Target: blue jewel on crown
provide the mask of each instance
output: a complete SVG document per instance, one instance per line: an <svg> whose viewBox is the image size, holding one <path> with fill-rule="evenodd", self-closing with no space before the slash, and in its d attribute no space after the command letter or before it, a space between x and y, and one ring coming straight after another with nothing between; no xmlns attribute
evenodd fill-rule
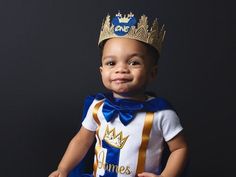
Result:
<svg viewBox="0 0 236 177"><path fill-rule="evenodd" d="M126 16L125 14L123 18L119 12L112 20L112 24L114 25L114 33L118 36L122 36L126 35L129 31L131 27L131 26L135 26L136 22L137 22L133 14L131 13Z"/></svg>

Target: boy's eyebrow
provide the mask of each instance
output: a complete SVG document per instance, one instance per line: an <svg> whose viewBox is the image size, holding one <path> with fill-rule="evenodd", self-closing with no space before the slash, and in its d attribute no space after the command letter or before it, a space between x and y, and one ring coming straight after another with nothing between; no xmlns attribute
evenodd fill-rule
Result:
<svg viewBox="0 0 236 177"><path fill-rule="evenodd" d="M103 57L102 56L102 60L114 58L116 58L116 56L112 55L108 55Z"/></svg>
<svg viewBox="0 0 236 177"><path fill-rule="evenodd" d="M129 57L133 57L137 56L143 58L145 55L141 53L140 53L136 52L138 53L133 53L129 55Z"/></svg>

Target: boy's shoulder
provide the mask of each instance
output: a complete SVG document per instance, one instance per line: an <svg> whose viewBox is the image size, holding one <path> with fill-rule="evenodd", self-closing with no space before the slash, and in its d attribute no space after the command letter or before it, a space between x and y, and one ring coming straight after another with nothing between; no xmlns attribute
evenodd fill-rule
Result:
<svg viewBox="0 0 236 177"><path fill-rule="evenodd" d="M99 93L95 94L92 94L87 96L84 101L83 114L82 116L84 119L87 113L89 108L95 100L99 101L103 99L107 96L107 94Z"/></svg>
<svg viewBox="0 0 236 177"><path fill-rule="evenodd" d="M146 107L148 107L144 109L154 112L155 112L163 110L171 109L172 110L174 109L170 102L166 99L162 97L157 96L153 97L155 96L151 96L146 103L146 104L143 105Z"/></svg>

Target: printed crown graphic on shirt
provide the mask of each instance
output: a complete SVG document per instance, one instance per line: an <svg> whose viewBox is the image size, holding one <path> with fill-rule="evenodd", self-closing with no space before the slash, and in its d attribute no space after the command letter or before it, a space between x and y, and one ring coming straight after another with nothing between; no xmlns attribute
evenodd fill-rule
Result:
<svg viewBox="0 0 236 177"><path fill-rule="evenodd" d="M104 140L110 145L117 148L122 149L126 142L129 136L123 137L123 135L122 131L117 134L116 133L115 128L111 129L110 131L109 126L110 125L107 125L104 137Z"/></svg>

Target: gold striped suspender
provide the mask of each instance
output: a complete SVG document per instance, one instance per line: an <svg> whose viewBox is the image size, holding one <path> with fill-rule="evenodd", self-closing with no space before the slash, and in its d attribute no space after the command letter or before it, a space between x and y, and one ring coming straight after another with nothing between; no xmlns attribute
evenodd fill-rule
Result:
<svg viewBox="0 0 236 177"><path fill-rule="evenodd" d="M150 136L150 130L151 132L154 117L154 113L152 112L147 112L146 115L143 129L142 136L142 140L141 145L139 151L138 161L137 166L136 175L140 173L144 172L146 156L146 152Z"/></svg>
<svg viewBox="0 0 236 177"><path fill-rule="evenodd" d="M93 168L94 170L94 177L96 176L97 167L98 163L97 154L100 150L101 148L101 141L98 134L99 132L100 127L101 123L100 122L97 114L99 109L103 102L104 101L99 101L99 102L95 104L93 111L93 117L98 126L96 132L96 133L98 140L98 145L96 145L95 150L95 154L96 154L95 156L96 160L95 158Z"/></svg>

